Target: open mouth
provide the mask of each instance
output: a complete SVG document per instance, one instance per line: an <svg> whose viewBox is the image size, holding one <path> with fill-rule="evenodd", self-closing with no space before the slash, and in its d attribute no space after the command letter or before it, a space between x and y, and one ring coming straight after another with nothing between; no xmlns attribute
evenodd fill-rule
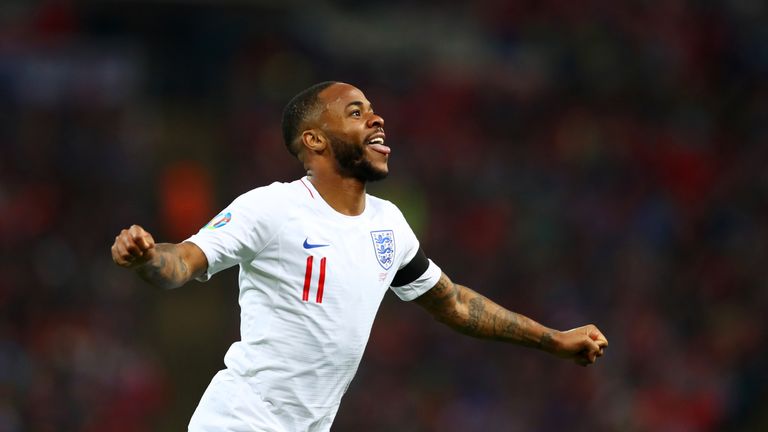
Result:
<svg viewBox="0 0 768 432"><path fill-rule="evenodd" d="M367 145L373 150L378 152L382 154L388 155L391 151L390 147L384 145L385 138L381 133L371 138L367 141Z"/></svg>

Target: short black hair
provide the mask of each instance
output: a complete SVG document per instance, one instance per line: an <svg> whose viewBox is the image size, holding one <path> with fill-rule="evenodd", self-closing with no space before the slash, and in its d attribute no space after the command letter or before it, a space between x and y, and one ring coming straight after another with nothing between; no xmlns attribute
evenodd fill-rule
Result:
<svg viewBox="0 0 768 432"><path fill-rule="evenodd" d="M309 115L313 114L318 104L318 94L330 86L337 83L336 81L326 81L314 85L300 92L290 100L284 109L282 119L282 132L284 142L290 153L298 157L300 147L296 145L296 139L301 130L303 124Z"/></svg>

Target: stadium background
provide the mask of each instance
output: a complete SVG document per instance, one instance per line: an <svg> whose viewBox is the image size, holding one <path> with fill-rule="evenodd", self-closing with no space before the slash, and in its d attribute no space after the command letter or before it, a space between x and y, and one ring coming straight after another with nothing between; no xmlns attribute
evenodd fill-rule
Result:
<svg viewBox="0 0 768 432"><path fill-rule="evenodd" d="M157 292L111 263L108 249L119 229L138 222L163 241L182 241L243 191L277 180L290 181L303 173L281 144L278 117L287 98L314 81L345 80L362 88L385 119L392 154L390 178L370 190L399 204L420 236L427 253L453 277L509 307L560 329L595 321L612 342L598 366L584 369L533 351L463 337L434 322L418 308L387 295L357 377L343 401L334 431L768 431L765 331L768 222L768 7L756 0L687 2L533 1L424 2L167 1L4 1L0 7L0 390L0 431L181 431L239 328L235 271L231 269L207 284L193 283L177 291Z"/></svg>

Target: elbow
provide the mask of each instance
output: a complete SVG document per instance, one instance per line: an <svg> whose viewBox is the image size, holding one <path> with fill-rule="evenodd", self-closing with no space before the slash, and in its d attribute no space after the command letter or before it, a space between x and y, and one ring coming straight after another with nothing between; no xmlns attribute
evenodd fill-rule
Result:
<svg viewBox="0 0 768 432"><path fill-rule="evenodd" d="M433 312L434 319L443 324L458 332L469 335L474 335L476 329L472 322L467 309L456 303L437 311Z"/></svg>

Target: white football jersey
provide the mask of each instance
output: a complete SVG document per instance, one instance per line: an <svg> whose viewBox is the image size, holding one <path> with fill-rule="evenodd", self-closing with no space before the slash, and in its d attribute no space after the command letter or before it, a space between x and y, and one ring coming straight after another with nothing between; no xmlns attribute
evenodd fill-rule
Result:
<svg viewBox="0 0 768 432"><path fill-rule="evenodd" d="M401 287L390 287L396 272L411 261L419 249L418 241L399 209L388 201L367 195L364 213L357 216L342 215L329 206L306 177L290 183L276 183L255 189L240 196L198 233L187 239L200 247L208 259L208 270L201 280L234 265L239 264L239 301L241 308L241 341L234 343L224 358L229 370L248 381L254 394L280 422L286 431L328 431L337 411L341 398L356 372L369 336L373 321L385 292L390 288L403 300L411 300L434 287L442 272L431 260L425 272L414 281Z"/></svg>

